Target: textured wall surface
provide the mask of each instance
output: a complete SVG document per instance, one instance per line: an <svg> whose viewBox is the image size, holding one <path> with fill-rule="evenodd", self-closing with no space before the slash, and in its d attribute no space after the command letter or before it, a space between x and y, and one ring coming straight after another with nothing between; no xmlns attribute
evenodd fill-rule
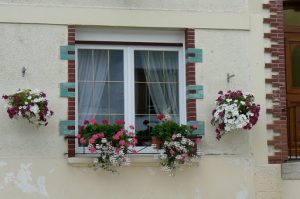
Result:
<svg viewBox="0 0 300 199"><path fill-rule="evenodd" d="M19 16L11 19L17 24L0 23L0 95L13 92L22 87L39 88L46 92L50 101L49 106L55 111L55 116L51 119L48 127L36 129L24 121L10 120L4 110L0 107L0 198L27 199L51 198L55 199L74 198L100 198L117 199L122 198L145 199L159 198L166 199L275 199L280 198L282 184L279 165L268 165L265 89L265 77L263 39L263 12L260 0L200 1L173 1L165 0L152 3L145 1L85 1L84 6L82 1L39 1L35 0L27 1L0 0L1 10L5 9L5 4L14 5L28 5L23 22ZM54 17L54 13L49 11L58 9L60 14L50 23L58 23L57 18L64 16L61 23L80 20L80 25L100 25L142 27L179 27L186 28L198 23L195 32L196 48L203 49L203 63L196 63L196 84L204 85L204 100L197 100L197 119L205 121L205 137L200 147L205 154L197 167L186 168L174 177L167 176L157 167L145 166L122 168L120 174L113 175L102 171L95 171L88 166L78 167L69 164L66 155L67 145L63 137L59 135L59 121L67 119L67 99L59 97L59 83L67 81L67 61L59 60L59 46L68 43L67 25L46 25L48 16ZM238 132L227 135L220 141L216 141L214 129L209 124L213 106L218 90L241 89L254 92L262 108L260 122L249 132ZM89 7L85 12L92 11L91 6L104 7L102 11L113 9L114 18L97 21L86 15L70 18L77 9L73 8L68 11L69 7ZM193 18L195 11L183 18L179 14L174 21L167 18L182 12L176 11L155 11L159 10L190 10L215 12L211 15L205 13L205 18ZM130 10L140 9L139 15L145 18L122 21L116 19L128 13L138 13ZM42 5L50 14L45 17L36 6ZM236 74L229 84L225 81L227 73ZM233 12L242 13L249 13L241 18L228 14ZM23 79L21 72L23 66L27 67L28 71ZM157 13L155 18L151 18L146 9L152 9L151 13ZM206 27L211 29L200 29L203 20ZM120 8L129 8L121 15ZM41 16L43 24L32 24L39 21ZM209 17L219 12L218 18ZM101 16L102 12L97 12L97 16ZM9 7L9 10L19 10ZM147 17L147 23L142 21ZM1 101L0 106L5 106ZM95 7L94 12L98 11Z"/></svg>
<svg viewBox="0 0 300 199"><path fill-rule="evenodd" d="M184 0L186 1L178 0L153 0L149 1L145 0L83 0L50 0L52 1L44 0L0 0L0 3L4 4L29 5L40 5L47 6L56 5L63 6L94 7L111 8L140 9L144 9L167 10L181 10L202 11L209 12L213 11L222 12L243 12L247 11L248 5L248 0L220 0L216 1L198 0Z"/></svg>

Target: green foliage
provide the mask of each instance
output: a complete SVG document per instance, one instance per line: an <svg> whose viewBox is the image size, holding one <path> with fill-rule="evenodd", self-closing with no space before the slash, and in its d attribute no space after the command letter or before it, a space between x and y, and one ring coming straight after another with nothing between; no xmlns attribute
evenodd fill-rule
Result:
<svg viewBox="0 0 300 199"><path fill-rule="evenodd" d="M163 140L164 141L171 141L171 138L173 134L178 134L178 133L185 137L187 137L192 134L192 130L189 126L185 125L181 125L169 120L165 120L160 124L155 126L152 131L152 135Z"/></svg>

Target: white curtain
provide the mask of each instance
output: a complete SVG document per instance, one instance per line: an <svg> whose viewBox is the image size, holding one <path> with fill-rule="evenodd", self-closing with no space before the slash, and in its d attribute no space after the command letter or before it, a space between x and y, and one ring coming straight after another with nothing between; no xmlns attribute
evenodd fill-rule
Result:
<svg viewBox="0 0 300 199"><path fill-rule="evenodd" d="M98 109L101 100L104 94L105 83L95 83L95 81L107 81L108 71L108 50L91 50L85 49L78 51L78 91L79 89L78 96L79 109L78 111L80 115L79 120L79 124L82 124L85 119L92 117L94 117ZM95 84L97 84L97 89L95 89Z"/></svg>
<svg viewBox="0 0 300 199"><path fill-rule="evenodd" d="M142 60L147 83L148 82L153 82L147 84L149 91L150 96L153 103L154 107L156 113L173 114L178 114L179 110L178 109L178 91L177 93L178 85L178 56L169 56L172 55L161 51L148 51L148 53L140 54L143 56ZM167 83L172 82L174 83Z"/></svg>

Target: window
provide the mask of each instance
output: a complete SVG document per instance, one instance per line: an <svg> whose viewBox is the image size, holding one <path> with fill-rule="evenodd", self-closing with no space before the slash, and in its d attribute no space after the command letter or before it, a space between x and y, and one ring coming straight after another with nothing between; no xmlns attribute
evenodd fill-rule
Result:
<svg viewBox="0 0 300 199"><path fill-rule="evenodd" d="M77 44L76 50L76 126L82 125L85 119L95 118L99 124L103 119L107 119L112 123L120 119L124 119L127 125L134 124L139 141L138 146L139 153L154 153L158 151L151 149L151 129L157 122L157 115L161 113L167 114L174 120L180 123L186 123L185 76L185 71L183 51L183 47L160 46L106 45L95 45ZM83 147L79 147L77 142L76 153L87 152Z"/></svg>

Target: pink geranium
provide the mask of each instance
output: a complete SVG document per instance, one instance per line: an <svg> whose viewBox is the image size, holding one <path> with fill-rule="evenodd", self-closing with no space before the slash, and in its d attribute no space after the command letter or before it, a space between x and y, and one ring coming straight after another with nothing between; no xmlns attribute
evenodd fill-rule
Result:
<svg viewBox="0 0 300 199"><path fill-rule="evenodd" d="M95 124L96 123L96 119L95 118L91 118L90 121L91 124Z"/></svg>
<svg viewBox="0 0 300 199"><path fill-rule="evenodd" d="M198 125L197 124L193 124L191 127L193 128L191 129L197 129L198 127Z"/></svg>
<svg viewBox="0 0 300 199"><path fill-rule="evenodd" d="M125 121L123 120L116 120L115 123L119 125L124 125L125 123Z"/></svg>
<svg viewBox="0 0 300 199"><path fill-rule="evenodd" d="M202 141L201 140L200 138L196 138L195 141L196 144L198 144Z"/></svg>
<svg viewBox="0 0 300 199"><path fill-rule="evenodd" d="M110 122L106 119L102 120L102 123L106 125L110 124L108 123Z"/></svg>
<svg viewBox="0 0 300 199"><path fill-rule="evenodd" d="M85 125L89 124L89 120L84 120L84 125Z"/></svg>
<svg viewBox="0 0 300 199"><path fill-rule="evenodd" d="M175 140L177 136L178 135L174 134L172 136L172 140Z"/></svg>
<svg viewBox="0 0 300 199"><path fill-rule="evenodd" d="M119 143L119 144L123 146L127 143L123 140L120 140Z"/></svg>
<svg viewBox="0 0 300 199"><path fill-rule="evenodd" d="M79 142L82 144L86 143L86 140L84 138L80 138Z"/></svg>
<svg viewBox="0 0 300 199"><path fill-rule="evenodd" d="M115 140L119 140L121 138L117 135L114 135L113 138Z"/></svg>
<svg viewBox="0 0 300 199"><path fill-rule="evenodd" d="M164 114L160 114L156 117L160 120L163 120L166 116Z"/></svg>

